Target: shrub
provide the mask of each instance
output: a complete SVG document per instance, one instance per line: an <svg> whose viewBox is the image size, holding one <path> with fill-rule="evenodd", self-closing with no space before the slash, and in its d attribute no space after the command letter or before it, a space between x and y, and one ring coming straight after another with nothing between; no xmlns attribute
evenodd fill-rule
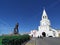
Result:
<svg viewBox="0 0 60 45"><path fill-rule="evenodd" d="M20 45L26 41L30 40L30 36L28 35L22 35L18 36L7 36L3 38L2 43L4 45Z"/></svg>

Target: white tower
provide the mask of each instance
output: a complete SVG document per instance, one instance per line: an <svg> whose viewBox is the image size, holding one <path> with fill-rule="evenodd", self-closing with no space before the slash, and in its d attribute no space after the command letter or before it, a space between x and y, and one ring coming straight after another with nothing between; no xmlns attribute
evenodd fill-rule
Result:
<svg viewBox="0 0 60 45"><path fill-rule="evenodd" d="M46 33L46 37L48 35L50 28L50 20L49 20L45 10L44 8L42 16L42 20L40 22L40 26L38 28L40 36L41 35L42 35L43 32Z"/></svg>
<svg viewBox="0 0 60 45"><path fill-rule="evenodd" d="M42 26L46 25L44 26L50 26L50 22L46 13L46 12L44 8L42 16L42 20L40 21L40 25Z"/></svg>

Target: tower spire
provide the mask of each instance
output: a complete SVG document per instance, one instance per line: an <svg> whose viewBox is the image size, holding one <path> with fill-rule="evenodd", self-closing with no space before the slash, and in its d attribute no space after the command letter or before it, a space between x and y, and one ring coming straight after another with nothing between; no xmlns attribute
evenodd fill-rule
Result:
<svg viewBox="0 0 60 45"><path fill-rule="evenodd" d="M42 16L42 19L48 19L47 12L46 14L45 8L44 8Z"/></svg>

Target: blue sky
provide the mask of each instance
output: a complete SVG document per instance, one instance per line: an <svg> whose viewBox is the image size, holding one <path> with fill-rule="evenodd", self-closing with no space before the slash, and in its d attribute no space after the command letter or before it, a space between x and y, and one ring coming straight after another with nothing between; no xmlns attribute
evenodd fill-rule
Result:
<svg viewBox="0 0 60 45"><path fill-rule="evenodd" d="M34 29L38 29L38 27L40 24L40 22L42 14L43 8L45 7L47 14L51 22L51 26L56 29L60 29L60 0L0 0L0 34L5 34L12 33L15 25L17 21L19 24L19 33L22 33L29 32Z"/></svg>

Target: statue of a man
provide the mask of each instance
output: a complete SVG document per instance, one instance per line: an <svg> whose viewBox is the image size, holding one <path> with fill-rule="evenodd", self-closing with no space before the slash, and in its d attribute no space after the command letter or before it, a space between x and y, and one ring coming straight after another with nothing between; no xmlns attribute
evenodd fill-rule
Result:
<svg viewBox="0 0 60 45"><path fill-rule="evenodd" d="M16 25L14 29L14 34L18 34L19 33L18 28L19 24L17 22Z"/></svg>

